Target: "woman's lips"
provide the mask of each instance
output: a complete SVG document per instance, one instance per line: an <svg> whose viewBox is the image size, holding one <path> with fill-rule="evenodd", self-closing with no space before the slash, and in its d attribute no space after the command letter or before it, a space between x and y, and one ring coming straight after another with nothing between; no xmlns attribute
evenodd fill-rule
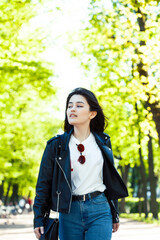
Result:
<svg viewBox="0 0 160 240"><path fill-rule="evenodd" d="M70 117L76 117L78 116L74 114L70 114Z"/></svg>

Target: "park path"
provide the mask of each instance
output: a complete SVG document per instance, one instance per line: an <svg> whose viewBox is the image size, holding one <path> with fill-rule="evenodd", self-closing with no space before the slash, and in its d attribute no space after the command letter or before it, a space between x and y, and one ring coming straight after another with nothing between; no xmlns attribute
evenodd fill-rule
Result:
<svg viewBox="0 0 160 240"><path fill-rule="evenodd" d="M33 220L32 221L33 217L32 213L28 214L18 215L14 217L13 217L8 220L4 219L0 219L0 240L36 240L35 236L34 236L32 224ZM113 234L112 240L155 240L159 239L160 235L160 226L153 225L151 224L147 224L134 221L127 219L121 219L121 223L120 228L117 233ZM75 240L77 239L72 239Z"/></svg>

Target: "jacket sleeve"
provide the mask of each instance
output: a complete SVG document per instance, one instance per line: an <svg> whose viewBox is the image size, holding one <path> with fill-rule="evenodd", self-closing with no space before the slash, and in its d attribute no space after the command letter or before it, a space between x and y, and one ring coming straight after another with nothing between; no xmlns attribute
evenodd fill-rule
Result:
<svg viewBox="0 0 160 240"><path fill-rule="evenodd" d="M44 216L48 208L49 203L51 195L52 176L53 170L54 153L53 145L51 143L47 143L46 147L43 154L40 166L38 178L36 186L36 194L33 207L34 213L34 228L37 227L43 226L43 224Z"/></svg>
<svg viewBox="0 0 160 240"><path fill-rule="evenodd" d="M111 210L112 214L112 219L113 223L118 223L119 221L119 215L118 204L118 200L108 200ZM112 148L112 147L110 138L109 136L106 142L106 144L111 150ZM114 165L114 162L113 163Z"/></svg>
<svg viewBox="0 0 160 240"><path fill-rule="evenodd" d="M118 200L110 200L110 204L109 202L111 208L112 218L112 222L114 223L118 223L119 221L119 217L118 204Z"/></svg>

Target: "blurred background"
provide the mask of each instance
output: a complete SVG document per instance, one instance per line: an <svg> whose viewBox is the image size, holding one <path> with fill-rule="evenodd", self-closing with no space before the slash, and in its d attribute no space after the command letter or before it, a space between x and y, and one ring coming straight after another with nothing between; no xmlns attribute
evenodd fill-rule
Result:
<svg viewBox="0 0 160 240"><path fill-rule="evenodd" d="M117 168L129 190L129 197L120 201L120 216L124 218L130 218L147 222L160 224L160 91L160 1L155 0L83 0L79 1L71 0L0 0L0 7L0 219L6 219L19 214L32 212L32 207L35 194L35 188L41 157L47 140L56 134L63 132L64 111L66 98L70 91L76 87L85 87L92 90L98 98L108 119L108 126L105 130L111 137L113 151Z"/></svg>

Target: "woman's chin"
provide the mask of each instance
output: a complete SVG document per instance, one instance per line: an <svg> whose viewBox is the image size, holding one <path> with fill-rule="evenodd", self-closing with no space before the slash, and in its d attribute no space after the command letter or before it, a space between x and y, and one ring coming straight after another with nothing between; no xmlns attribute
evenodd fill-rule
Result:
<svg viewBox="0 0 160 240"><path fill-rule="evenodd" d="M75 121L69 121L69 124L74 126L76 123Z"/></svg>

